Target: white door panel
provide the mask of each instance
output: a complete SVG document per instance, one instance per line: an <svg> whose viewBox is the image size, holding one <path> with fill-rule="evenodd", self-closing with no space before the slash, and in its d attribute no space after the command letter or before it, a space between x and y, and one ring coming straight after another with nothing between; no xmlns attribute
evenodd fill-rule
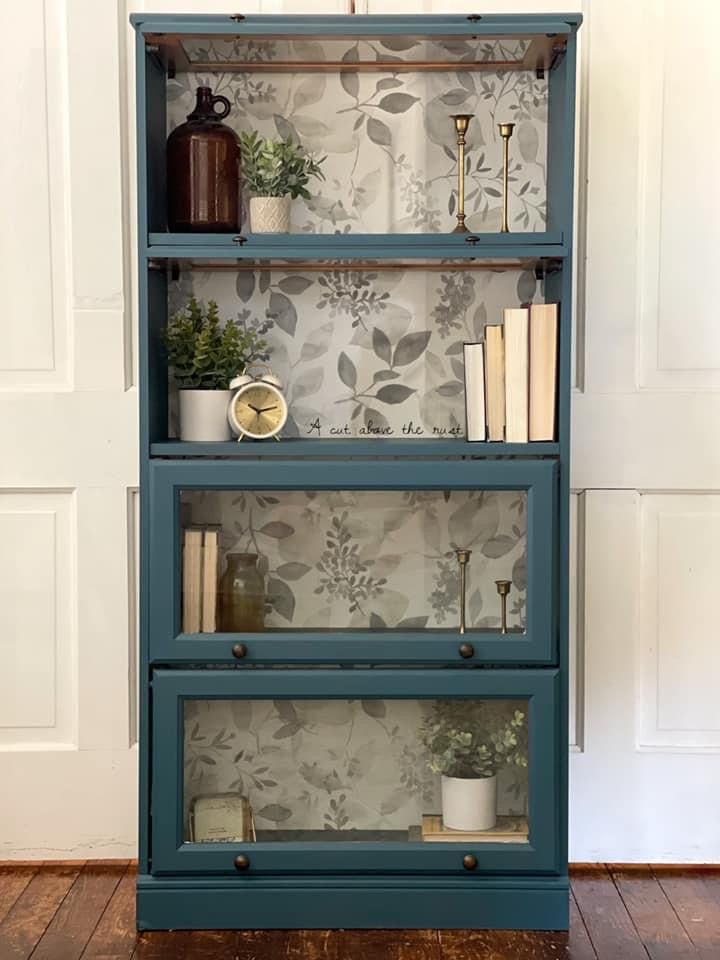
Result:
<svg viewBox="0 0 720 960"><path fill-rule="evenodd" d="M107 0L31 0L0 9L0 27L16 41L7 45L7 74L17 84L17 95L3 98L12 114L1 119L9 139L0 155L0 176L3 180L0 252L4 304L0 358L0 588L0 780L1 858L128 857L135 853L137 756L134 746L134 612L128 600L132 586L130 493L137 485L137 398L127 373L130 348L123 182L124 91L119 83L120 31L126 31L124 8Z"/></svg>
<svg viewBox="0 0 720 960"><path fill-rule="evenodd" d="M583 539L578 561L584 571L579 635L584 641L583 751L571 757L571 857L576 860L707 862L720 860L720 832L716 799L720 785L720 717L716 692L718 672L716 598L720 572L720 391L720 338L713 286L719 200L713 162L720 139L717 126L707 122L720 95L720 72L712 38L720 25L720 8L710 0L694 0L681 6L667 0L632 3L607 0L587 6L586 31L588 128L585 207L587 236L584 292L579 293L583 383L573 399L572 486L582 494Z"/></svg>

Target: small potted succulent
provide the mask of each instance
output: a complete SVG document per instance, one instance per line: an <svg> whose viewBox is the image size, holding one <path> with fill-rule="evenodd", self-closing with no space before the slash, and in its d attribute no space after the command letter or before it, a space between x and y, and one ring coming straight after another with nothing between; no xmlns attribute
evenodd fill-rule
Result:
<svg viewBox="0 0 720 960"><path fill-rule="evenodd" d="M302 146L291 138L276 140L261 138L256 131L240 133L240 144L242 173L246 188L250 194L250 229L256 233L285 233L289 231L290 221L290 200L299 197L311 199L307 186L311 176L324 181L324 175L320 166L326 158L316 159L307 154Z"/></svg>
<svg viewBox="0 0 720 960"><path fill-rule="evenodd" d="M240 323L219 320L217 302L209 300L206 309L192 296L184 309L171 318L163 333L163 337L169 363L179 390L180 402L180 438L184 441L220 441L232 439L227 416L227 409L231 394L229 389L230 381L254 361L266 359L267 344L257 331Z"/></svg>
<svg viewBox="0 0 720 960"><path fill-rule="evenodd" d="M527 722L525 713L517 708L515 704L504 701L442 700L434 703L421 728L421 740L429 754L428 765L432 772L441 775L442 819L445 828L466 831L492 830L496 822L497 798L497 772L507 766L527 767Z"/></svg>

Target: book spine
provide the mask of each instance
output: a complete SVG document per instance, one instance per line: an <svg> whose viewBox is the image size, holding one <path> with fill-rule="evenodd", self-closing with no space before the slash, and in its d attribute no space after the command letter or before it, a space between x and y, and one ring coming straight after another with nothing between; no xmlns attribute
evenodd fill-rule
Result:
<svg viewBox="0 0 720 960"><path fill-rule="evenodd" d="M201 619L201 573L202 551L202 530L185 530L184 535L183 562L183 633L200 633Z"/></svg>
<svg viewBox="0 0 720 960"><path fill-rule="evenodd" d="M504 374L504 347L502 325L485 325L485 358L487 427L488 425L487 440L492 441L503 441L505 429L505 397Z"/></svg>
<svg viewBox="0 0 720 960"><path fill-rule="evenodd" d="M482 343L464 343L464 350L465 392L466 412L466 437L468 441L486 441L485 380L485 370L484 351Z"/></svg>
<svg viewBox="0 0 720 960"><path fill-rule="evenodd" d="M528 324L529 312L526 308L509 308L504 310L505 370L505 391L506 425L505 440L509 442L524 443L528 442L528 411L529 357Z"/></svg>
<svg viewBox="0 0 720 960"><path fill-rule="evenodd" d="M217 628L217 602L218 580L218 533L214 530L205 530L204 535L202 565L202 633L215 633Z"/></svg>
<svg viewBox="0 0 720 960"><path fill-rule="evenodd" d="M529 335L530 347L530 390L529 413L529 441L554 441L556 430L557 380L558 316L558 304L540 304L531 306Z"/></svg>

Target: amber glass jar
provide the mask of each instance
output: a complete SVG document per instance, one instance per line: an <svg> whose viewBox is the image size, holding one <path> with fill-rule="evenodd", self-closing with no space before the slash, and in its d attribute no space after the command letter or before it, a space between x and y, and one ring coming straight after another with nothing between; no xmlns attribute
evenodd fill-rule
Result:
<svg viewBox="0 0 720 960"><path fill-rule="evenodd" d="M251 553L231 553L227 555L227 567L219 582L219 630L223 632L252 632L264 630L265 598L264 578L257 568L258 555Z"/></svg>
<svg viewBox="0 0 720 960"><path fill-rule="evenodd" d="M168 225L170 230L179 232L200 231L214 232L237 231L240 227L240 159L239 140L235 132L220 121L230 113L230 102L224 96L214 96L210 87L198 87L195 108L184 123L171 132L167 144ZM222 109L217 112L216 105L221 105Z"/></svg>

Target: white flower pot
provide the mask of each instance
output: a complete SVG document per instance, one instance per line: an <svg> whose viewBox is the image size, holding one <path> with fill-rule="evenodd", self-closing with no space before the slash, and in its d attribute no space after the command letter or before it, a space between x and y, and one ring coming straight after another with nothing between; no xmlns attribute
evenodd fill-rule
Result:
<svg viewBox="0 0 720 960"><path fill-rule="evenodd" d="M290 226L290 197L254 197L250 199L250 225L252 233L288 233Z"/></svg>
<svg viewBox="0 0 720 960"><path fill-rule="evenodd" d="M441 781L442 814L444 828L465 831L477 831L488 830L494 827L496 822L497 792L497 777L479 778L461 778L442 776Z"/></svg>
<svg viewBox="0 0 720 960"><path fill-rule="evenodd" d="M231 441L232 437L227 417L227 410L231 395L231 390L180 389L180 440L185 441Z"/></svg>

